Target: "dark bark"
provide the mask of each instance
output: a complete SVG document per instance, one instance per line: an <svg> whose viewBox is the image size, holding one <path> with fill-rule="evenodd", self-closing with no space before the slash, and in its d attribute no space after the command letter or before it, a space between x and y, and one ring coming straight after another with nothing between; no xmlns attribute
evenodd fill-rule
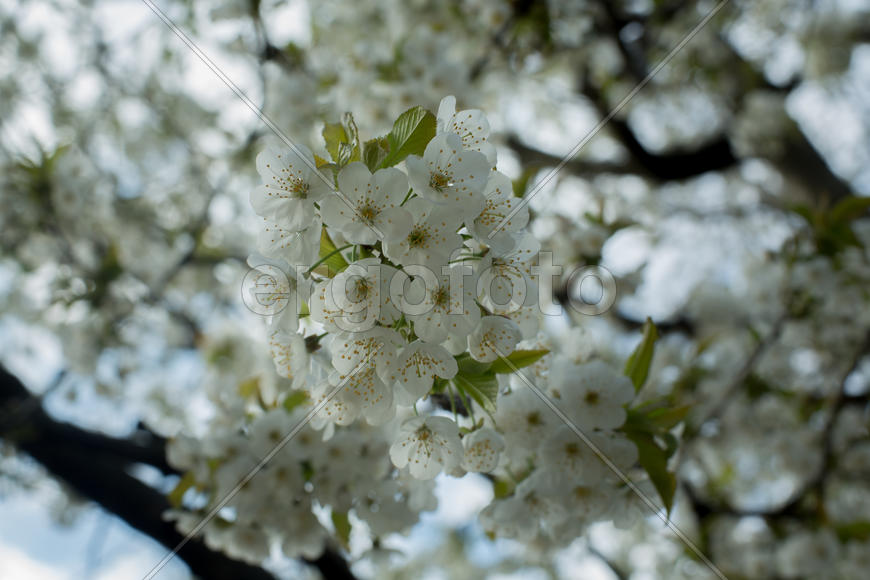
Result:
<svg viewBox="0 0 870 580"><path fill-rule="evenodd" d="M608 126L638 163L652 176L662 181L687 179L711 171L720 171L737 165L740 161L733 151L727 135L720 135L690 150L657 154L649 152L637 138L625 120L617 117L609 122ZM802 185L813 198L834 202L853 193L850 184L834 173L822 155L806 137L796 123L792 122L791 131L782 138L782 149L775 159L770 159L783 173ZM599 3L603 12L598 24L614 40L624 60L627 74L637 83L642 82L651 68L645 53L645 40L648 24L641 19L624 16L610 0ZM741 109L745 97L753 91L764 90L785 95L801 83L799 77L782 86L770 83L763 74L742 58L725 39L720 39L721 50L729 56L735 70L739 70L746 80L741 93L736 96L736 109ZM608 115L611 105L585 75L581 75L584 81L579 91L595 105L602 117ZM619 33L629 24L641 26L642 34L635 40L629 42ZM681 3L675 3L669 7L663 7L662 13L656 15L660 21L667 22L678 10Z"/></svg>
<svg viewBox="0 0 870 580"><path fill-rule="evenodd" d="M717 137L690 150L678 150L662 153L653 153L647 150L637 138L626 121L615 116L609 122L607 126L615 135L646 174L659 181L684 180L701 175L710 171L720 171L736 166L739 162L727 138L723 136ZM595 106L602 118L610 115L610 105L592 82L586 77L581 88L582 93Z"/></svg>
<svg viewBox="0 0 870 580"><path fill-rule="evenodd" d="M28 391L16 377L0 365L0 436L42 464L52 475L65 483L78 494L117 516L134 528L156 540L168 549L173 549L185 539L175 528L174 524L163 520L162 515L170 506L164 494L140 481L129 473L130 466L139 463L151 465L168 474L176 472L166 461L164 452L165 440L145 429L138 429L130 439L119 439L84 430L73 425L55 420L44 411L40 400ZM183 545L177 554L196 576L211 580L274 580L274 576L262 568L232 559L220 552L212 551L196 538ZM337 553L327 550L321 557L307 562L315 567L328 579L349 580L353 578L346 561Z"/></svg>
<svg viewBox="0 0 870 580"><path fill-rule="evenodd" d="M349 568L346 560L339 554L333 550L327 549L318 558L311 560L304 560L309 564L317 568L323 577L328 580L355 580L355 577Z"/></svg>

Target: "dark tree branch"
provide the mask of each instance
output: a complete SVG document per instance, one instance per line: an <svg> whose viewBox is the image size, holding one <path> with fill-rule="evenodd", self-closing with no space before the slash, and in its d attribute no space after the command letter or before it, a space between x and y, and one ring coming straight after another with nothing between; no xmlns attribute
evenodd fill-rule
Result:
<svg viewBox="0 0 870 580"><path fill-rule="evenodd" d="M768 334L762 339L757 344L723 393L703 415L694 426L687 425L685 440L689 441L699 434L701 427L709 421L720 416L725 410L729 404L733 402L737 394L745 385L746 381L761 358L768 350L781 336L789 316L788 307L785 312L777 318Z"/></svg>
<svg viewBox="0 0 870 580"><path fill-rule="evenodd" d="M631 159L624 162L598 161L592 161L573 159L565 165L564 169L576 175L620 174L647 174L646 169L638 163ZM512 135L507 138L506 145L516 153L524 167L554 167L560 164L563 159L558 156L542 151L524 143L518 136Z"/></svg>
<svg viewBox="0 0 870 580"><path fill-rule="evenodd" d="M304 561L318 570L325 580L357 580L348 566L347 561L338 553L331 549L327 548L317 559L305 559Z"/></svg>
<svg viewBox="0 0 870 580"><path fill-rule="evenodd" d="M642 35L632 42L626 41L622 34L626 26L632 24L640 26L639 21L624 16L612 0L603 0L597 3L602 13L602 17L598 21L599 26L613 38L622 56L628 71L637 83L648 74L648 65L645 57ZM646 25L641 28L646 33Z"/></svg>
<svg viewBox="0 0 870 580"><path fill-rule="evenodd" d="M184 540L172 522L163 521L162 515L170 506L165 496L128 473L129 466L141 461L151 464L154 457L154 449L139 442L120 440L85 431L53 419L38 405L27 404L35 399L18 379L0 366L0 404L26 410L26 416L16 423L0 425L0 435L31 456L76 492L122 519L136 529L171 549ZM237 561L209 549L199 540L191 540L179 551L178 556L187 563L193 573L200 577L219 580L249 579L256 580L273 580L274 576L260 568ZM165 465L164 459L155 462Z"/></svg>
<svg viewBox="0 0 870 580"><path fill-rule="evenodd" d="M615 562L610 559L597 549L590 545L586 547L588 552L596 557L616 576L617 580L629 580L628 574L621 569Z"/></svg>
<svg viewBox="0 0 870 580"><path fill-rule="evenodd" d="M711 171L720 171L737 166L738 160L727 138L722 135L690 151L675 151L663 153L653 153L647 150L637 138L627 122L617 116L611 119L607 126L615 135L636 161L650 176L660 181L683 180L698 176ZM596 107L603 119L610 114L610 106L599 90L585 74L580 92Z"/></svg>
<svg viewBox="0 0 870 580"><path fill-rule="evenodd" d="M609 122L608 127L649 176L662 181L687 179L711 171L721 171L737 165L740 161L733 150L727 135L720 135L689 151L676 151L665 153L652 153L644 147L624 119L617 117ZM834 202L853 193L850 184L833 172L825 159L806 137L796 123L792 122L788 135L778 136L783 144L776 157L769 159L786 175L805 189L811 198ZM647 75L650 67L645 54L645 35L648 22L633 16L625 16L613 2L603 0L599 5L598 27L612 38L624 59L627 76L640 83ZM720 38L720 46L731 58L745 80L740 94L736 95L736 109L740 109L747 94L758 89L787 94L800 83L797 79L783 86L773 85L752 64L745 61L726 40ZM603 118L609 114L611 105L587 75L583 74L579 92L590 100ZM668 20L682 4L675 3L654 14L655 18L664 21ZM635 40L627 40L622 32L629 25L642 26L641 33Z"/></svg>
<svg viewBox="0 0 870 580"><path fill-rule="evenodd" d="M151 465L166 473L176 473L165 461L164 450L165 440L141 428L129 439L117 439L78 428L73 425L57 421L45 412L38 398L28 391L16 377L0 365L0 407L15 414L13 420L9 420L10 413L4 413L5 420L0 421L0 437L12 443L44 466L51 474L64 482L75 492L125 521L132 527L156 540L168 549L173 549L185 538L176 529L174 523L165 521L162 516L171 506L163 493L147 485L129 473L129 468L139 462ZM182 547L178 554L196 576L213 580L274 580L274 576L262 568L235 560L222 553L207 548L200 539L194 538ZM326 579L350 580L354 578L345 560L337 553L327 549L319 558L307 562L318 569Z"/></svg>

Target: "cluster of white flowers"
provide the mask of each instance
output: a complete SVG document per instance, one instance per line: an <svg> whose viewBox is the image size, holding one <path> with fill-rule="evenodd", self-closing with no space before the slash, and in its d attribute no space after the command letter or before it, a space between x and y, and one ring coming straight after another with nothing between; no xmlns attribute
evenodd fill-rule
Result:
<svg viewBox="0 0 870 580"><path fill-rule="evenodd" d="M518 204L509 178L495 169L496 149L489 141L489 124L480 110L456 111L455 97L447 97L441 102L431 137L417 148L422 155L407 155L403 170L357 160L327 163L301 144L285 149L268 149L258 156L257 167L265 183L251 194L252 206L264 219L257 263L285 264L289 282L281 288L294 294L284 310L303 303L311 315L305 327L328 334L318 339L318 347L328 349L330 359L321 381L313 380L299 330L299 313L282 312L272 323L271 345L279 373L293 380L294 387L306 389L323 408L313 421L320 428L351 424L359 419L378 426L395 417L398 408L409 408L458 374L457 357L465 353L478 362L490 362L513 353L519 341L534 334L538 327L511 320L537 296L529 269L540 245L524 230L529 212ZM414 477L430 478L461 465L465 457L456 420L444 417L414 418L404 424L391 452L396 467L407 466ZM479 458L483 443L471 447L465 465L492 464ZM338 268L324 272L317 259L341 261Z"/></svg>
<svg viewBox="0 0 870 580"><path fill-rule="evenodd" d="M341 521L347 521L350 512L377 537L406 530L419 519L419 512L435 509L434 481L416 479L392 468L388 450L395 429L374 428L362 422L337 430L328 437L313 422L305 422L311 402L298 391L287 391L282 379L270 371L271 363L262 344L229 330L208 340L203 349L213 363L208 382L215 413L204 435L174 437L167 447L169 463L186 474L170 497L177 508L165 514L186 534L202 525L200 532L207 546L258 565L268 558L273 545L279 545L285 557L317 557ZM319 373L330 363L322 349L310 354L302 347L299 356L281 363L280 373L306 366ZM210 519L206 518L213 506L228 498L224 507ZM268 454L271 458L265 465L259 465ZM331 510L325 517L320 508Z"/></svg>
<svg viewBox="0 0 870 580"><path fill-rule="evenodd" d="M624 483L625 474L640 475L637 447L624 428L636 391L633 380L601 360L591 360L587 333L575 332L557 341L541 331L543 315L533 274L539 244L525 229L529 214L514 194L510 179L495 169L496 150L488 141L488 122L479 110L456 112L454 98L446 97L436 116L417 107L402 115L387 138L360 143L351 120L324 132L331 162L300 146L266 149L256 161L264 183L251 194L252 205L264 220L257 251L248 263L266 278L248 288L269 321L268 347L252 357L248 346L244 357L261 361L269 351L277 378L266 380L262 366L242 365L242 375L218 380L239 384L244 408L231 409L213 427L203 454L180 438L172 445L170 461L190 476L184 481L205 494L204 510L249 479L204 531L207 543L253 560L264 557L271 542L280 541L287 556L315 556L329 534L346 535L350 523L363 523L374 538L408 529L422 510L434 509L433 479L441 473L459 478L470 472L485 473L496 489L495 499L480 515L489 533L562 545L601 518L630 524L641 511L638 498ZM284 445L255 478L248 478L262 458ZM415 131L423 134L403 157L395 154ZM197 524L186 511L174 514L183 530ZM318 518L316 505L330 509L333 522Z"/></svg>
<svg viewBox="0 0 870 580"><path fill-rule="evenodd" d="M262 468L255 472L259 459L272 451L304 419L305 409L301 407L289 411L281 407L262 412L241 430L214 429L206 440L178 438L170 446L169 458L173 465L188 472L207 495L209 502L203 502L204 496L194 494L191 501L203 508L171 511L167 517L176 520L182 532L189 532L203 520L210 505L226 497L250 474L256 473L233 497L227 507L207 522L202 531L206 544L241 559L257 564L268 558L271 544L277 540L286 557L318 557L330 533L329 523L318 519L315 506L330 506L333 518L346 517L350 509L377 536L402 531L418 520L419 511L435 509L434 484L430 481L407 480L400 475L391 478L385 433L381 430L364 426L338 432L325 442L321 433L307 425Z"/></svg>
<svg viewBox="0 0 870 580"><path fill-rule="evenodd" d="M626 421L626 407L636 396L630 380L603 361L576 362L576 345L567 341L564 349L552 352L523 372L523 377L513 375L499 395L495 422L503 432L506 449L500 471L515 488L511 494L490 504L482 513L482 523L491 533L538 543L558 545L582 533L594 521L609 520L619 525L633 524L644 509L638 497L624 487L621 475L630 474L635 479L634 467L638 458L637 448L619 429ZM564 412L568 424L554 414L536 392L528 387L527 379ZM585 434L585 440L578 437L577 430Z"/></svg>

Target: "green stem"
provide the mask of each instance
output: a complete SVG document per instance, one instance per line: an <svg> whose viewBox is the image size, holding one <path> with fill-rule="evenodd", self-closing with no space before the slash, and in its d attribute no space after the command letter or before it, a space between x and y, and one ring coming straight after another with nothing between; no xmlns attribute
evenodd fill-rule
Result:
<svg viewBox="0 0 870 580"><path fill-rule="evenodd" d="M353 244L348 244L336 249L320 259L312 265L306 273L306 275L310 275L315 269L321 265L330 258L336 254L340 252L353 246Z"/></svg>
<svg viewBox="0 0 870 580"><path fill-rule="evenodd" d="M452 381L448 381L447 383L448 397L450 401L450 404L454 419L457 424L459 423L458 416L456 410L453 391L452 386Z"/></svg>
<svg viewBox="0 0 870 580"><path fill-rule="evenodd" d="M476 425L477 423L474 413L473 408L473 401L470 395L466 394L466 403L465 403L469 413L469 415L472 421L472 425Z"/></svg>

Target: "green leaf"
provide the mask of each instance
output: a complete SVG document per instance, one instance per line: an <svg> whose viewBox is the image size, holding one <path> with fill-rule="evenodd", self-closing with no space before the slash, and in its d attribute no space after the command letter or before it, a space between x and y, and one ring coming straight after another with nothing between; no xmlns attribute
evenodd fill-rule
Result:
<svg viewBox="0 0 870 580"><path fill-rule="evenodd" d="M641 466L645 469L661 498L669 515L676 487L676 478L667 468L668 459L678 450L679 440L669 430L683 420L690 408L689 406L668 407L659 405L667 404L664 399L650 402L629 410L626 422L620 429L637 447Z"/></svg>
<svg viewBox="0 0 870 580"><path fill-rule="evenodd" d="M351 526L347 512L339 512L332 510L331 519L335 527L336 533L344 548L348 548L349 544L349 538L351 530Z"/></svg>
<svg viewBox="0 0 870 580"><path fill-rule="evenodd" d="M364 142L362 150L362 160L371 172L373 172L380 167L389 152L390 146L387 136L383 136Z"/></svg>
<svg viewBox="0 0 870 580"><path fill-rule="evenodd" d="M493 478L493 491L495 499L502 499L508 497L513 493L516 486L510 479L502 478Z"/></svg>
<svg viewBox="0 0 870 580"><path fill-rule="evenodd" d="M448 380L439 377L435 377L431 391L433 393L442 393L446 388L448 384Z"/></svg>
<svg viewBox="0 0 870 580"><path fill-rule="evenodd" d="M811 225L815 225L817 221L817 216L813 209L808 206L804 204L799 204L791 207L791 210L795 213L804 218L807 223Z"/></svg>
<svg viewBox="0 0 870 580"><path fill-rule="evenodd" d="M669 517L676 489L676 479L673 473L667 471L667 463L669 455L669 450L659 447L650 433L632 430L624 430L625 434L634 442L638 450L640 463L649 476L660 497Z"/></svg>
<svg viewBox="0 0 870 580"><path fill-rule="evenodd" d="M300 406L309 402L309 397L306 391L298 390L300 391L295 391L288 395L283 402L283 407L289 412Z"/></svg>
<svg viewBox="0 0 870 580"><path fill-rule="evenodd" d="M870 538L870 521L863 520L860 520L836 526L836 532L840 540L843 542L850 540L854 540L865 541Z"/></svg>
<svg viewBox="0 0 870 580"><path fill-rule="evenodd" d="M804 205L794 206L792 210L803 217L813 230L816 246L820 254L831 257L835 256L850 246L863 247L852 228L851 222L865 215L870 207L870 197L861 197L849 196L841 200L832 208L828 210L822 209L814 209Z"/></svg>
<svg viewBox="0 0 870 580"><path fill-rule="evenodd" d="M358 132L353 116L349 113L344 113L341 123L326 123L322 132L326 148L334 162L341 168L351 162L360 160L360 148Z"/></svg>
<svg viewBox="0 0 870 580"><path fill-rule="evenodd" d="M669 432L665 432L662 436L665 446L664 450L666 458L670 458L676 452L679 447L679 441L675 435Z"/></svg>
<svg viewBox="0 0 870 580"><path fill-rule="evenodd" d="M187 490L195 486L196 482L193 472L191 471L185 473L167 497L170 504L173 508L177 508L181 507L183 497Z"/></svg>
<svg viewBox="0 0 870 580"><path fill-rule="evenodd" d="M357 127L351 113L344 113L342 122L348 138L348 142L343 142L339 144L339 165L343 166L348 163L360 160L360 141Z"/></svg>
<svg viewBox="0 0 870 580"><path fill-rule="evenodd" d="M670 429L681 423L691 408L689 404L671 408L662 408L651 411L647 414L647 420L655 427L666 430Z"/></svg>
<svg viewBox="0 0 870 580"><path fill-rule="evenodd" d="M303 479L306 481L310 481L315 474L315 470L310 461L306 460L302 460L301 464Z"/></svg>
<svg viewBox="0 0 870 580"><path fill-rule="evenodd" d="M643 327L643 338L626 362L624 374L630 378L635 386L635 390L638 391L642 388L647 378L654 351L654 347L655 343L659 337L657 330L650 317L647 319Z"/></svg>
<svg viewBox="0 0 870 580"><path fill-rule="evenodd" d="M845 224L859 218L870 209L870 197L860 197L850 196L843 199L832 208L829 213L829 219L832 224Z"/></svg>
<svg viewBox="0 0 870 580"><path fill-rule="evenodd" d="M501 358L494 361L490 368L495 373L510 373L517 369L523 368L533 364L549 353L548 349L541 349L539 350L523 350L515 351L505 358L510 364Z"/></svg>
<svg viewBox="0 0 870 580"><path fill-rule="evenodd" d="M524 197L530 183L531 178L537 174L540 169L539 165L533 164L528 166L527 166L518 178L512 181L512 185L514 196L520 198Z"/></svg>
<svg viewBox="0 0 870 580"><path fill-rule="evenodd" d="M483 374L489 370L492 364L477 361L471 357L468 353L464 353L455 357L458 368L458 373L467 376Z"/></svg>
<svg viewBox="0 0 870 580"><path fill-rule="evenodd" d="M242 381L238 386L238 393L243 398L248 398L257 395L259 392L260 380L260 376L255 376Z"/></svg>
<svg viewBox="0 0 870 580"><path fill-rule="evenodd" d="M341 123L326 123L322 131L322 135L324 139L327 152L330 154L332 161L337 163L339 158L339 144L348 141L348 137Z"/></svg>
<svg viewBox="0 0 870 580"><path fill-rule="evenodd" d="M422 155L426 146L436 133L436 118L432 113L422 107L418 106L406 111L399 116L387 137L389 146L389 152L380 167L388 167L396 165L410 155Z"/></svg>
<svg viewBox="0 0 870 580"><path fill-rule="evenodd" d="M319 258L326 258L323 263L328 268L328 276L331 277L347 268L348 264L344 257L337 250L336 246L329 235L325 226L322 229Z"/></svg>
<svg viewBox="0 0 870 580"><path fill-rule="evenodd" d="M466 375L459 373L452 379L455 386L462 392L470 396L487 412L491 414L496 413L496 402L498 390L498 381L494 373L488 371L482 374Z"/></svg>

